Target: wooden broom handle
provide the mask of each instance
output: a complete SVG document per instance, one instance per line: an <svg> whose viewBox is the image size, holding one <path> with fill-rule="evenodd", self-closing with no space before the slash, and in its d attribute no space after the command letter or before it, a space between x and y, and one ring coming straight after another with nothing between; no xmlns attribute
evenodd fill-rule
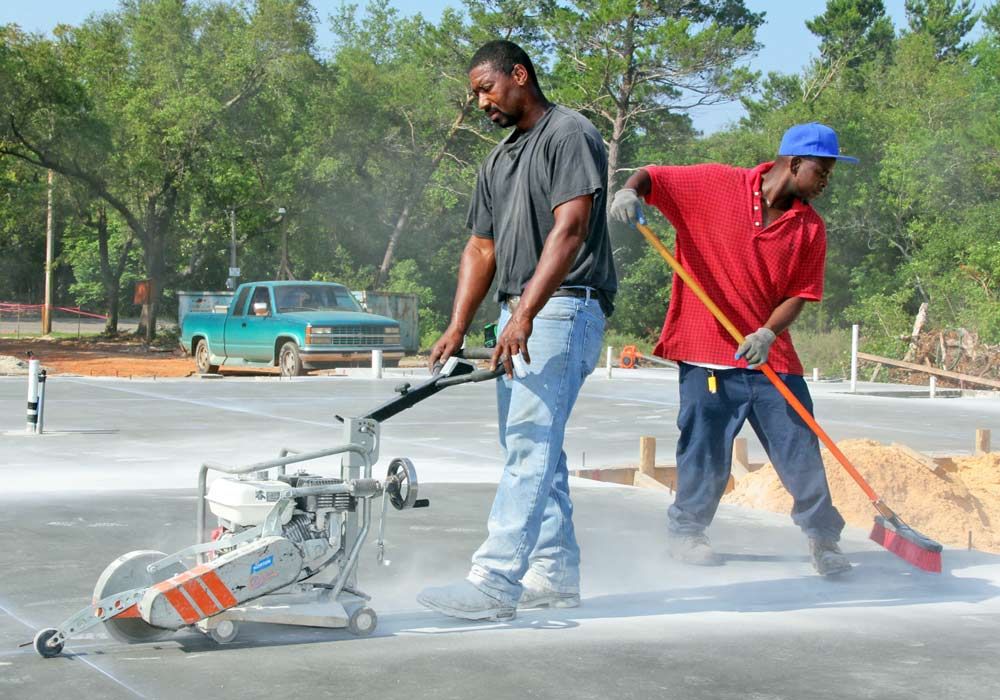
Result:
<svg viewBox="0 0 1000 700"><path fill-rule="evenodd" d="M837 459L877 508L881 504L881 499L804 406L769 365L763 363L757 366L767 377L797 413ZM696 295L736 341L738 345L744 343L744 337L701 287L680 264L667 249L653 231L643 224L637 223L636 228L653 246L667 262L673 270Z"/></svg>

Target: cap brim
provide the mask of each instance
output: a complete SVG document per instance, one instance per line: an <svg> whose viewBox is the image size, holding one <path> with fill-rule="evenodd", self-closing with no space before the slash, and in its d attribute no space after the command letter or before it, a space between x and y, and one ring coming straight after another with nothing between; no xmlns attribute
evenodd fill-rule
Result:
<svg viewBox="0 0 1000 700"><path fill-rule="evenodd" d="M855 157L843 155L835 155L815 153L790 153L779 151L778 156L797 157L834 158L834 159L855 164L859 162L859 159Z"/></svg>

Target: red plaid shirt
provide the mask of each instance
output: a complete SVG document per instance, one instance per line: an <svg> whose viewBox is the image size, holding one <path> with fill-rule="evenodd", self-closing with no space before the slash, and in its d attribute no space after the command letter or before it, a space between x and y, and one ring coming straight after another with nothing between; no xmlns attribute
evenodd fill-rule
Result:
<svg viewBox="0 0 1000 700"><path fill-rule="evenodd" d="M774 165L768 162L750 170L715 164L646 167L653 184L646 201L660 210L676 229L676 257L741 332L747 335L764 325L775 308L787 298L798 297L818 301L822 297L826 246L825 223L811 206L798 200L782 216L764 228L762 219L761 176ZM734 360L737 344L690 289L675 275L668 310L655 354L672 360L746 367L745 359ZM804 370L793 346L789 331L778 336L771 349L767 363L777 372L801 375Z"/></svg>

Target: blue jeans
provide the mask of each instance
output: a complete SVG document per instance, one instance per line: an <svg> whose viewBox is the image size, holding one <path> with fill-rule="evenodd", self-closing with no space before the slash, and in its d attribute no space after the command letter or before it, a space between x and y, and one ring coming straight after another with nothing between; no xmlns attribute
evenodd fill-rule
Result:
<svg viewBox="0 0 1000 700"><path fill-rule="evenodd" d="M573 527L566 454L563 450L565 426L586 377L593 371L601 352L606 319L597 300L572 297L552 297L535 318L528 346L531 361L525 379L503 377L496 383L500 442L507 458L488 521L488 537L473 556L468 580L485 592L507 604L516 604L522 592L522 580L534 587L566 593L579 592L579 550ZM504 303L498 325L501 332L511 315Z"/></svg>
<svg viewBox="0 0 1000 700"><path fill-rule="evenodd" d="M794 500L792 519L809 537L838 539L845 522L832 502L817 438L762 372L744 369L714 370L718 390L713 394L708 387L709 369L681 362L680 367L680 409L677 421L680 434L677 450L677 497L668 510L670 532L687 534L700 533L712 522L730 475L733 441L748 419L783 483ZM805 381L800 375L780 374L781 378L812 415L813 405Z"/></svg>

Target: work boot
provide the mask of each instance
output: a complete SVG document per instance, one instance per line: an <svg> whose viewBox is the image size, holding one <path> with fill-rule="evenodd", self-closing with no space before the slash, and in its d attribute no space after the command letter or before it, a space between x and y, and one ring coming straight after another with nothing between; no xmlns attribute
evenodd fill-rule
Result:
<svg viewBox="0 0 1000 700"><path fill-rule="evenodd" d="M521 596L518 602L518 608L537 608L541 607L560 608L574 608L580 606L580 597L578 593L563 593L551 590L524 585Z"/></svg>
<svg viewBox="0 0 1000 700"><path fill-rule="evenodd" d="M669 553L672 558L687 564L702 566L717 566L722 564L722 559L712 548L706 534L702 533L669 533L668 538Z"/></svg>
<svg viewBox="0 0 1000 700"><path fill-rule="evenodd" d="M837 542L830 539L810 538L810 547L813 564L817 572L823 576L833 576L851 571L852 566L849 560L841 551Z"/></svg>
<svg viewBox="0 0 1000 700"><path fill-rule="evenodd" d="M446 586L425 588L417 595L417 601L425 607L452 617L470 620L484 620L501 621L514 619L516 612L515 607L504 603L485 593L466 579L458 583Z"/></svg>

